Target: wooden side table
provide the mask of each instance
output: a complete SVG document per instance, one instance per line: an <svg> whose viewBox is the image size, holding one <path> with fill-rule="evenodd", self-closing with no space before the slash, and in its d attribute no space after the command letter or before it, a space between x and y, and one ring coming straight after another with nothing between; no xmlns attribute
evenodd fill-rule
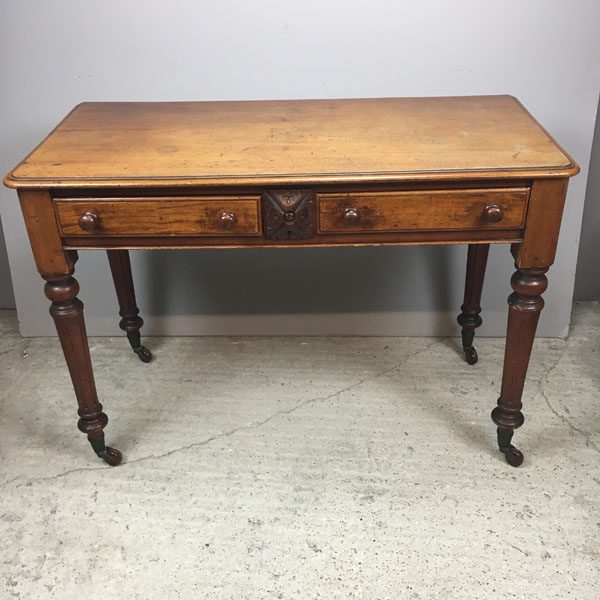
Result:
<svg viewBox="0 0 600 600"><path fill-rule="evenodd" d="M579 168L516 100L508 95L475 97L243 102L121 103L83 103L76 107L59 126L3 180L7 186L17 188L37 268L46 282L45 288L79 404L79 429L86 434L95 452L112 466L121 462L121 452L105 445L104 430L108 420L97 397L77 281L73 277L78 250L106 248L120 306L121 324L134 350L145 363L152 357L140 342L141 319L136 305L128 248L305 247L343 245L469 244L464 304L459 319L467 362L475 364L474 331L481 324L480 297L490 243L510 244L517 268L512 278L502 388L491 418L497 426L499 448L511 465L520 466L524 455L510 443L515 429L523 424L521 396L547 279L545 274L554 260L568 180Z"/></svg>

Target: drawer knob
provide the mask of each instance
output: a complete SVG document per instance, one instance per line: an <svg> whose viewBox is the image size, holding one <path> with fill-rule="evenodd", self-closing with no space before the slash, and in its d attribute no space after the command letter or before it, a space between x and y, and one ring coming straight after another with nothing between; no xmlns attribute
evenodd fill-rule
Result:
<svg viewBox="0 0 600 600"><path fill-rule="evenodd" d="M91 232L95 231L99 226L100 221L98 216L94 212L86 211L80 217L78 223L81 228L86 231Z"/></svg>
<svg viewBox="0 0 600 600"><path fill-rule="evenodd" d="M343 214L343 218L346 223L353 224L360 222L361 216L360 212L357 208L351 207L344 209Z"/></svg>
<svg viewBox="0 0 600 600"><path fill-rule="evenodd" d="M497 223L501 221L504 215L502 208L496 204L490 204L485 207L484 212L484 217L488 222L493 223Z"/></svg>
<svg viewBox="0 0 600 600"><path fill-rule="evenodd" d="M236 223L237 219L234 213L225 211L220 214L219 220L220 226L224 229L229 229Z"/></svg>

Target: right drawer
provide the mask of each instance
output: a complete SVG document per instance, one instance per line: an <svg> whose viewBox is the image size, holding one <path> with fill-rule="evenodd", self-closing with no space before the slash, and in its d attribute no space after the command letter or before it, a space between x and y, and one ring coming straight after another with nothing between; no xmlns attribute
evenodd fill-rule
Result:
<svg viewBox="0 0 600 600"><path fill-rule="evenodd" d="M524 223L529 192L529 188L480 189L390 192L317 193L319 221L319 231L325 233L380 232L481 229L517 229L523 227Z"/></svg>

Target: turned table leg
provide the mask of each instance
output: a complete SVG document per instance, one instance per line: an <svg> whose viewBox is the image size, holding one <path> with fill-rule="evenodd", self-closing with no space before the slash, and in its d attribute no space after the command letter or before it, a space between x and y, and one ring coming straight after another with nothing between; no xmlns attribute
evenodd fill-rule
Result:
<svg viewBox="0 0 600 600"><path fill-rule="evenodd" d="M498 447L505 456L508 463L513 466L520 466L523 461L523 454L510 443L515 429L523 425L524 417L521 411L522 405L521 400L528 366L538 321L544 302L541 295L547 288L546 268L519 268L511 278L511 284L514 291L508 298L509 310L508 325L501 392L497 407L492 412L492 419L497 426Z"/></svg>
<svg viewBox="0 0 600 600"><path fill-rule="evenodd" d="M468 249L464 299L460 314L457 320L462 329L462 344L466 359L468 364L473 365L478 362L478 355L473 343L475 331L482 323L480 302L490 244L470 244Z"/></svg>
<svg viewBox="0 0 600 600"><path fill-rule="evenodd" d="M140 329L144 323L139 314L139 310L136 303L129 253L127 250L106 250L120 309L119 313L122 318L119 324L120 328L126 332L128 339L133 350L143 362L148 363L152 358L152 353L145 347L141 343Z"/></svg>
<svg viewBox="0 0 600 600"><path fill-rule="evenodd" d="M59 277L43 276L47 281L44 294L52 301L50 312L54 320L75 391L79 407L78 413L80 417L77 427L86 435L95 453L110 465L117 465L122 461L122 454L117 450L105 445L103 431L108 421L107 415L102 412L102 405L98 402L88 344L83 312L83 304L76 296L79 290L79 284L70 274Z"/></svg>

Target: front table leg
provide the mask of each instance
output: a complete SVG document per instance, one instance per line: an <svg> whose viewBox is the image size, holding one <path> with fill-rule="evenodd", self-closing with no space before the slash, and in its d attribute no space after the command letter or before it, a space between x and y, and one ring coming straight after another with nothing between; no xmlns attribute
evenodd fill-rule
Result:
<svg viewBox="0 0 600 600"><path fill-rule="evenodd" d="M501 392L497 407L492 411L492 419L497 426L498 443L500 451L504 454L508 463L513 466L520 466L524 458L522 453L510 443L515 429L523 425L524 417L521 411L522 405L521 399L531 352L540 313L544 305L541 295L547 288L546 268L521 268L516 271L511 279L511 285L514 291L508 298L509 309L507 335Z"/></svg>
<svg viewBox="0 0 600 600"><path fill-rule="evenodd" d="M76 296L79 291L79 284L71 275L58 278L46 277L45 294L52 302L50 313L54 320L73 384L79 407L78 413L80 417L78 424L80 431L87 434L89 441L97 455L110 465L118 465L122 459L121 452L105 445L103 431L108 421L107 415L102 412L102 406L98 401L88 344L83 312L83 304Z"/></svg>

